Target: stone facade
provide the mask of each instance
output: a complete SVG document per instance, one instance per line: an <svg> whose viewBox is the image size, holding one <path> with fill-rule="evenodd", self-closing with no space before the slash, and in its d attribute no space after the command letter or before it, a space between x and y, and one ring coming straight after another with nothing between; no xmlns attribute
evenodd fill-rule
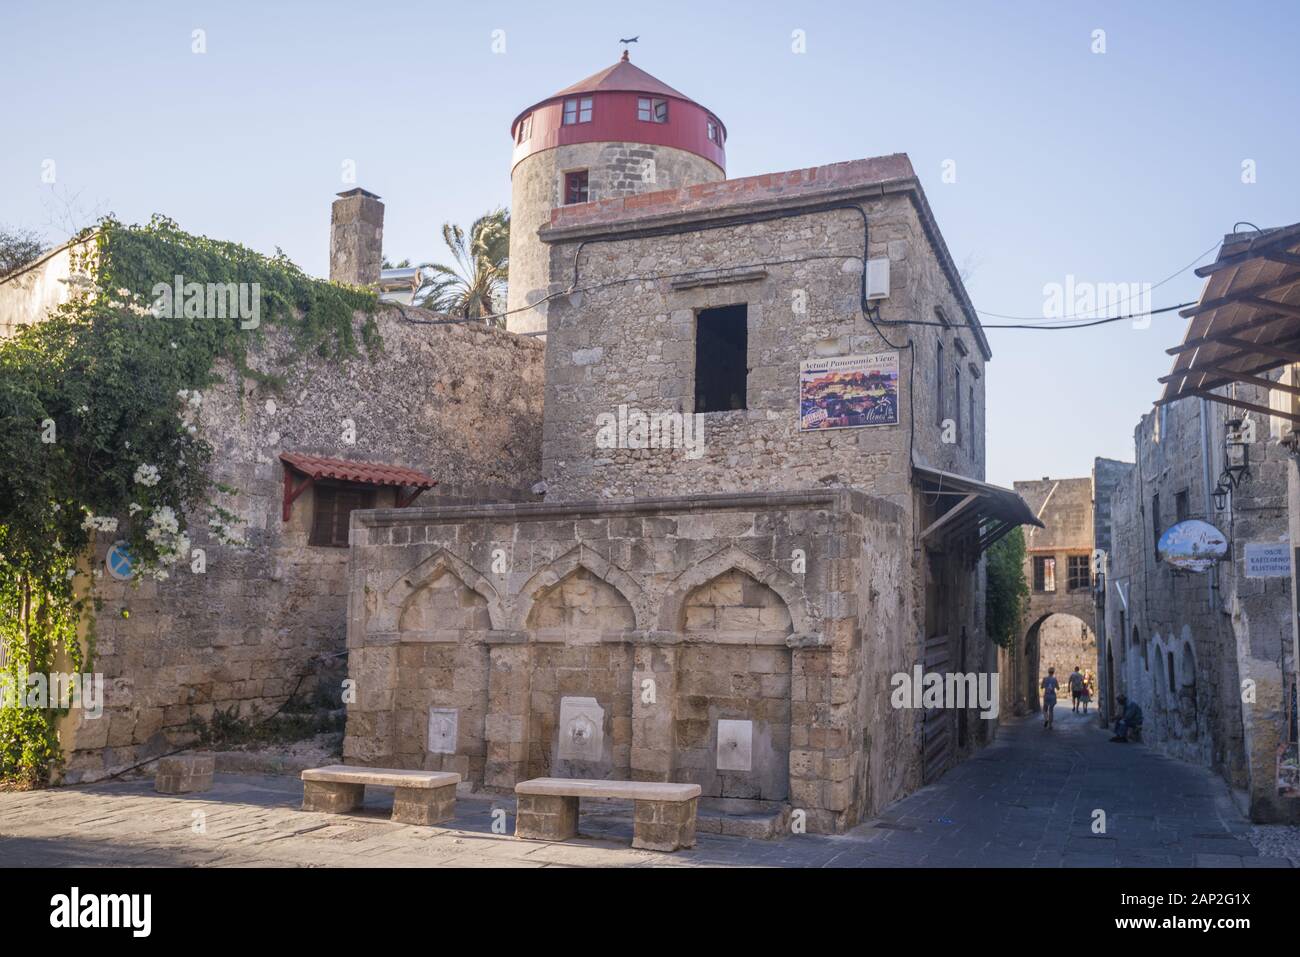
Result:
<svg viewBox="0 0 1300 957"><path fill-rule="evenodd" d="M577 294L552 301L549 324L543 466L550 498L580 499L852 484L911 510L911 454L920 464L976 478L984 477L984 365L988 352L981 335L961 321L966 313L942 246L935 245L928 212L906 157L895 156L674 191L630 200L559 209L541 238L550 244L552 276L569 282L577 259ZM691 460L685 450L597 449L598 417L626 405L652 413L695 412L697 314L703 309L740 303L748 307L747 408L706 414L703 455ZM896 427L800 432L798 402L799 363L808 358L893 351L911 341L900 353L900 424ZM869 257L890 260L890 297L879 304L881 322L873 327L860 308L865 215L869 225ZM951 319L951 328L888 326L914 317L933 322L939 314ZM953 441L945 441L944 420L953 420ZM685 288L675 277L704 281Z"/></svg>
<svg viewBox="0 0 1300 957"><path fill-rule="evenodd" d="M1098 644L1097 681L1095 702L1100 718L1110 724L1115 720L1116 672L1115 652L1107 638L1107 602L1119 599L1117 593L1109 585L1109 556L1112 551L1112 502L1117 491L1131 483L1136 466L1132 463L1098 457L1094 461L1093 473L1094 527L1094 575L1100 568L1100 581L1094 581L1094 628Z"/></svg>
<svg viewBox="0 0 1300 957"><path fill-rule="evenodd" d="M714 802L736 809L794 807L806 809L811 830L842 831L918 784L916 712L894 713L888 706L889 677L913 664L912 608L901 509L878 499L845 490L713 496L620 503L466 506L355 513L348 662L359 694L349 713L345 759L363 764L456 771L474 786L501 791L535 777L580 777L697 783ZM745 762L719 768L719 727L720 721L748 721ZM456 709L456 753L434 753L428 745L429 709ZM598 726L560 723L573 699L582 699ZM803 572L791 571L796 548L808 556ZM572 746L575 728L591 750Z"/></svg>
<svg viewBox="0 0 1300 957"><path fill-rule="evenodd" d="M1030 601L1013 659L1004 655L1012 679L1004 688L1008 703L1015 711L1039 710L1040 688L1048 667L1054 666L1063 685L1066 677L1055 657L1069 646L1069 635L1078 635L1081 642L1093 623L1094 612L1091 571L1094 542L1093 487L1091 478L1044 479L1014 482L1014 488L1044 524L1042 528L1027 527L1024 532L1026 546L1025 579L1030 588ZM1096 667L1095 637L1092 654L1087 661L1071 660L1067 672L1079 663L1086 671ZM1056 616L1067 616L1077 622L1076 626L1060 620Z"/></svg>
<svg viewBox="0 0 1300 957"><path fill-rule="evenodd" d="M570 282L578 262L576 294L553 300L549 311L543 451L546 503L379 511L354 514L348 640L358 699L350 706L344 758L353 763L457 771L473 787L501 793L537 776L698 783L705 806L738 812L803 813L809 831L839 832L860 822L991 737L990 724L962 710L932 714L891 704L892 677L932 659L981 673L997 667L983 628L983 574L977 554L916 541L953 500L922 495L913 484L913 461L955 476L983 478L983 373L987 347L906 157L887 158L559 208L540 238L551 247L550 282ZM702 414L706 439L697 457L680 448L601 449L597 416L631 404L649 412L693 414L697 310L746 302L748 366L745 409ZM900 347L899 423L876 428L800 432L799 367L803 359L887 350ZM892 285L873 323L861 313L864 214L870 225L869 256L889 259ZM889 326L940 315L948 326ZM550 808L556 830L568 832L567 812Z"/></svg>
<svg viewBox="0 0 1300 957"><path fill-rule="evenodd" d="M1168 754L1213 768L1248 797L1252 818L1262 821L1300 820L1300 802L1277 796L1278 747L1286 738L1285 676L1294 674L1291 635L1292 598L1290 577L1246 577L1246 546L1251 543L1276 543L1287 538L1286 451L1269 439L1268 423L1256 415L1255 437L1249 448L1252 480L1235 489L1222 512L1214 505L1210 484L1223 471L1226 422L1242 413L1202 399L1183 399L1145 415L1135 431L1136 467L1116 488L1112 502L1103 659L1112 661L1115 690L1138 702L1144 713L1143 742ZM1204 519L1222 531L1229 541L1230 557L1208 572L1191 573L1176 569L1155 555L1158 535L1180 518ZM1237 384L1237 398L1267 406L1267 395L1256 387Z"/></svg>
<svg viewBox="0 0 1300 957"><path fill-rule="evenodd" d="M218 501L240 517L243 548L213 541L202 518L191 526L193 545L206 553L202 575L178 564L167 581L118 582L104 573L93 584L102 603L95 622L95 670L105 675L105 711L97 720L74 711L61 727L70 781L125 767L174 745L188 721L209 721L217 710L269 715L295 690L309 696L319 685L337 698L344 675L348 549L309 544L315 492L310 488L293 503L289 522L282 519L283 451L401 464L426 472L441 483L420 501L526 498L540 467L541 344L496 330L458 325L424 326L404 322L394 310L377 313L383 351L344 362L307 355L297 358L285 337L269 329L264 347L249 357L253 368L286 376L278 391L225 371L223 382L204 392L198 425L214 449L211 478L239 491ZM101 536L92 567L100 570L112 537ZM376 505L394 505L394 489L377 489Z"/></svg>
<svg viewBox="0 0 1300 957"><path fill-rule="evenodd" d="M1061 686L1057 700L1063 703L1069 700L1067 677L1077 668L1085 675L1094 674L1097 661L1097 640L1090 624L1072 615L1052 615L1040 625L1038 637L1038 681L1046 677L1049 669L1054 669Z"/></svg>
<svg viewBox="0 0 1300 957"><path fill-rule="evenodd" d="M550 253L537 236L538 230L549 222L552 210L564 204L565 173L577 170L588 171L588 200L594 201L722 180L725 174L716 164L691 152L667 146L624 142L594 142L569 144L530 154L516 165L512 173L510 264L507 328L516 333L546 332L549 303L543 302L523 312L513 312L542 301L551 290Z"/></svg>

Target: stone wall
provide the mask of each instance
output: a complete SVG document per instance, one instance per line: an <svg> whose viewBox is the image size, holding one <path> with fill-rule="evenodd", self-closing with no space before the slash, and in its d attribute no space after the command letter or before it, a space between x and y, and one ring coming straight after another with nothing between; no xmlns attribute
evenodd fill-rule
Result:
<svg viewBox="0 0 1300 957"><path fill-rule="evenodd" d="M930 466L982 479L984 472L984 359L970 330L960 324L961 309L915 208L903 192L859 204L870 220L871 256L891 259L891 296L879 305L883 322L919 319L933 323L938 308L953 321L953 328L872 326L860 309L863 216L846 209L804 213L792 208L790 217L696 231L691 221L665 236L617 236L578 249L588 232L553 234L552 278L570 281L577 255L579 296L553 300L550 311L544 453L548 498L571 500L766 488L813 487L820 483L848 483L901 504L911 495L909 452ZM685 450L600 449L595 441L602 413L616 414L621 404L650 413L694 412L696 316L700 310L745 302L748 312L747 408L704 414L704 454L692 459ZM799 362L824 356L895 351L886 339L898 346L911 340L916 347L900 350L900 423L896 426L799 432ZM674 289L671 279L703 270L748 275L748 279ZM958 441L944 442L943 419L957 417L953 394L957 372L961 373L963 422ZM938 410L938 345L943 344L944 409ZM975 428L969 427L969 387L975 390Z"/></svg>
<svg viewBox="0 0 1300 957"><path fill-rule="evenodd" d="M1088 623L1076 617L1065 615L1054 615L1043 622L1039 630L1039 681L1045 678L1049 668L1054 668L1062 689L1058 694L1058 701L1068 701L1068 675L1078 667L1082 673L1095 675L1097 656L1097 644L1095 635Z"/></svg>
<svg viewBox="0 0 1300 957"><path fill-rule="evenodd" d="M549 252L537 237L538 229L550 221L552 208L564 205L565 173L587 169L590 202L722 179L725 174L717 165L695 154L668 146L620 142L569 144L531 154L514 167L512 174L509 310L523 309L546 297L551 279L549 272ZM546 332L548 304L522 312L514 312L506 319L511 332Z"/></svg>
<svg viewBox="0 0 1300 957"><path fill-rule="evenodd" d="M1130 483L1136 466L1131 463L1097 457L1094 461L1093 476L1094 496L1094 543L1096 551L1101 552L1102 581L1100 587L1094 589L1094 625L1098 646L1096 703L1100 719L1112 724L1115 717L1116 674L1117 656L1122 654L1126 636L1110 633L1108 627L1107 602L1120 600L1110 582L1110 557L1112 550L1112 501L1118 490Z"/></svg>
<svg viewBox="0 0 1300 957"><path fill-rule="evenodd" d="M204 392L198 424L215 449L211 477L239 491L217 501L240 516L246 548L221 545L208 534L205 515L191 517L192 544L206 553L206 570L200 575L179 564L167 581L122 583L98 574L92 585L102 604L95 621L95 669L106 676L106 711L98 720L81 720L76 711L61 730L69 756L69 779L131 765L172 745L189 720L209 721L217 710L269 714L296 688L309 695L319 678L337 696L344 666L348 549L308 545L314 494L310 488L293 503L290 521L282 520L283 470L278 454L288 451L402 465L426 472L441 483L419 501L444 497L450 501L526 498L540 466L541 343L493 330L460 325L425 326L406 323L392 309L378 312L383 351L344 362L306 355L294 363L292 346L274 331L249 359L254 368L285 373L284 388L272 389L226 372L222 383ZM101 537L93 567L100 570L111 537ZM393 506L393 490L380 489L376 505ZM430 315L407 309L408 315L428 319Z"/></svg>
<svg viewBox="0 0 1300 957"><path fill-rule="evenodd" d="M1290 578L1246 578L1245 545L1284 540L1287 528L1285 452L1269 438L1268 423L1258 420L1250 455L1253 479L1233 492L1226 511L1217 512L1207 487L1223 470L1225 421L1242 413L1217 403L1188 398L1145 415L1135 431L1136 468L1117 488L1112 503L1110 578L1105 627L1114 659L1116 690L1137 701L1144 711L1143 741L1163 752L1213 768L1247 794L1255 820L1300 820L1298 802L1277 797L1276 778L1277 747L1284 734L1283 676L1292 672ZM1155 557L1155 536L1175 522L1175 496L1186 491L1190 516L1216 525L1229 539L1231 557L1207 573L1184 573ZM1245 401L1267 404L1263 390L1237 384L1237 396ZM1160 520L1153 530L1153 495L1160 496Z"/></svg>
<svg viewBox="0 0 1300 957"><path fill-rule="evenodd" d="M916 712L889 708L890 674L911 669L916 647L906 569L910 558L897 507L857 492L814 491L598 503L425 507L354 514L349 624L350 674L357 682L357 701L349 707L345 757L351 763L459 771L472 788L503 792L533 776L563 776L695 782L710 800L729 810L791 806L806 811L810 831L843 831L917 784ZM796 548L806 555L806 566L791 562Z"/></svg>
<svg viewBox="0 0 1300 957"><path fill-rule="evenodd" d="M1026 547L1024 574L1030 589L1030 600L1018 646L1023 667L1016 672L1019 684L1013 706L1022 710L1037 710L1041 697L1041 682L1050 663L1046 640L1053 639L1060 629L1078 629L1093 623L1094 602L1091 584L1071 588L1069 570L1070 558L1087 560L1090 583L1094 536L1093 491L1091 477L1059 479L1045 477L1039 480L1016 481L1014 488L1043 523L1043 528L1025 527L1024 532ZM1036 587L1034 559L1055 559L1055 591L1040 590ZM1071 662L1069 670L1079 663L1087 669L1096 667L1095 643L1094 654L1086 662ZM1060 619L1065 616L1078 623L1072 626ZM1058 663L1058 677L1063 677Z"/></svg>

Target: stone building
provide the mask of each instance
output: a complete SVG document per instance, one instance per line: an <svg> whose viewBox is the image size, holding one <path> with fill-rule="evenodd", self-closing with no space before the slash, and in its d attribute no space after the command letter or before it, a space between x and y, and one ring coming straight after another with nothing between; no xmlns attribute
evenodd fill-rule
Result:
<svg viewBox="0 0 1300 957"><path fill-rule="evenodd" d="M546 393L541 446L545 502L354 512L347 644L359 698L349 709L345 758L364 764L457 769L469 787L500 791L538 775L683 781L701 784L707 809L779 822L797 811L813 831L842 832L991 739L979 707L894 707L892 678L925 672L989 673L997 665L983 622L983 548L1033 515L1013 492L984 484L984 380L990 350L910 163L903 155L721 181L721 123L625 62L517 117L511 302L545 289ZM608 171L635 136L600 132L595 123L657 131L655 192ZM556 206L556 188L574 163L592 163L574 203ZM685 141L719 146L712 168L667 152ZM564 127L588 124L604 145L567 142ZM526 148L543 127L560 137Z"/></svg>
<svg viewBox="0 0 1300 957"><path fill-rule="evenodd" d="M1276 821L1286 815L1276 793L1278 746L1286 735L1282 676L1289 670L1291 589L1288 577L1258 577L1248 565L1248 548L1277 543L1286 530L1286 485L1281 450L1266 439L1267 427L1262 424L1250 449L1252 479L1231 493L1223 510L1216 508L1211 481L1221 473L1231 410L1194 397L1162 407L1144 417L1135 431L1136 465L1128 481L1117 487L1112 502L1112 547L1107 557L1106 648L1114 660L1115 690L1137 701L1144 713L1143 742L1167 754L1212 768L1249 797L1252 818ZM1206 571L1187 571L1172 565L1156 547L1164 531L1188 519L1206 521L1228 537L1230 557ZM1254 684L1251 693L1242 684L1248 679Z"/></svg>
<svg viewBox="0 0 1300 957"><path fill-rule="evenodd" d="M1109 726L1115 721L1116 671L1115 654L1106 638L1107 603L1115 593L1108 586L1108 557L1112 550L1112 502L1117 490L1131 481L1136 465L1132 463L1099 457L1094 460L1093 474L1094 582L1094 625L1098 644L1096 702L1098 717Z"/></svg>
<svg viewBox="0 0 1300 957"><path fill-rule="evenodd" d="M1136 466L1117 484L1111 504L1111 540L1104 607L1106 660L1113 660L1115 690L1139 702L1146 716L1142 739L1162 751L1213 768L1246 797L1252 818L1259 821L1300 821L1300 778L1296 755L1296 624L1294 542L1296 429L1300 424L1294 345L1300 292L1294 265L1300 240L1300 223L1283 228L1226 235L1216 261L1196 270L1206 281L1199 303L1181 312L1190 322L1183 342L1167 350L1176 358L1157 409L1143 418L1135 432Z"/></svg>
<svg viewBox="0 0 1300 957"><path fill-rule="evenodd" d="M549 254L536 235L555 207L722 180L725 176L725 127L710 111L632 64L625 52L621 61L521 111L510 126L513 139L509 306L508 329L524 334L546 331L550 274Z"/></svg>
<svg viewBox="0 0 1300 957"><path fill-rule="evenodd" d="M1041 680L1052 666L1064 685L1065 675L1077 665L1090 672L1096 665L1096 643L1093 628L1092 568L1094 544L1093 511L1093 478L1044 479L1016 482L1012 485L1043 525L1025 530L1026 554L1024 573L1030 588L1030 604L1014 650L1004 651L1004 701L1017 711L1039 710Z"/></svg>
<svg viewBox="0 0 1300 957"><path fill-rule="evenodd" d="M127 767L185 741L194 722L209 722L217 712L267 717L294 691L309 697L319 688L338 698L344 676L348 513L352 508L391 507L420 494L422 502L526 499L540 469L540 434L544 346L539 342L480 326L412 324L409 318L433 319L422 311L381 309L375 316L383 350L344 362L296 352L288 334L266 327L264 344L249 353L249 368L285 378L278 389L224 368L221 382L203 392L196 423L213 447L212 479L238 491L221 503L238 515L243 547L220 544L201 521L191 523L190 538L204 556L201 573L182 562L166 581L115 580L104 563L114 536L102 536L89 564L100 606L95 618L94 670L104 676L104 714L94 719L74 709L59 727L69 781ZM334 206L334 258L334 279L358 284L369 280L355 268L377 268L383 207L372 194L344 195ZM22 274L0 281L0 324L20 324L33 311L28 293L8 287L26 282ZM67 266L45 277L34 289L68 289ZM57 256L38 267L47 273L61 261Z"/></svg>

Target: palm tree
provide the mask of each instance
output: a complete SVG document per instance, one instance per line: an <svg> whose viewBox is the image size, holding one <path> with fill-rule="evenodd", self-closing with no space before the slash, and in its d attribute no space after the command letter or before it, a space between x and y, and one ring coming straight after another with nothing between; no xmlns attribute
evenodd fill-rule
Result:
<svg viewBox="0 0 1300 957"><path fill-rule="evenodd" d="M480 217L470 226L468 237L460 226L450 223L442 225L442 235L455 260L454 265L430 264L426 268L433 276L417 292L413 301L424 308L469 319L495 316L504 309L508 275L508 257L510 216L507 210L499 208ZM498 318L491 320L494 325L504 326L504 320Z"/></svg>

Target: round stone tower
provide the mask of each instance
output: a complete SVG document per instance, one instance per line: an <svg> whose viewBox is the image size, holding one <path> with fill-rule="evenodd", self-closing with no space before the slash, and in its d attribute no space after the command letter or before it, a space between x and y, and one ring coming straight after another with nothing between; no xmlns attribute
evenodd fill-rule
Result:
<svg viewBox="0 0 1300 957"><path fill-rule="evenodd" d="M630 63L626 51L619 62L525 109L512 122L513 153L508 310L508 328L518 333L546 331L546 298L549 281L549 251L536 235L556 207L725 179L725 127L714 113Z"/></svg>

